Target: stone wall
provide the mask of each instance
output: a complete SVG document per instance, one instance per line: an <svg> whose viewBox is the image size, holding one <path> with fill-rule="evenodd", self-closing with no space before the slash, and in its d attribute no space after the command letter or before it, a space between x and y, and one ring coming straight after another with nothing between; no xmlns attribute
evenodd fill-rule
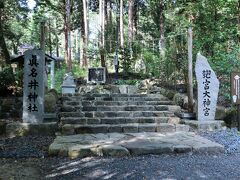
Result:
<svg viewBox="0 0 240 180"><path fill-rule="evenodd" d="M20 118L22 117L23 99L22 97L0 97L0 117L1 119L6 118ZM49 92L45 94L45 103L44 107L45 109L45 113L55 113L57 112L58 104L59 97L57 92L54 90L50 90Z"/></svg>
<svg viewBox="0 0 240 180"><path fill-rule="evenodd" d="M95 93L106 94L115 93L126 94L124 93L131 94L136 94L137 92L137 87L133 85L83 85L85 86L80 86L78 90L78 93L82 94L87 93Z"/></svg>
<svg viewBox="0 0 240 180"><path fill-rule="evenodd" d="M226 122L227 127L236 127L237 125L237 113L236 108L232 107L227 107L227 108L223 106L217 106L215 117L216 120L224 120L225 124ZM180 106L183 109L187 110L188 104L188 97L186 93L181 93L163 88L159 88L160 93L172 100L173 100L175 104ZM197 110L197 101L198 100L194 99L194 110L195 114Z"/></svg>

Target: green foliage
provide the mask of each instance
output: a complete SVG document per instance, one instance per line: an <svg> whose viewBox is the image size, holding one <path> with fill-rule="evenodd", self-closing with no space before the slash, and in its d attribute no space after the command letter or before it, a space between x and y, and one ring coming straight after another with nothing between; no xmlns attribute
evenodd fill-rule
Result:
<svg viewBox="0 0 240 180"><path fill-rule="evenodd" d="M25 29L26 29L27 25L28 19L27 15L29 11L26 0L18 0L20 1L12 0L4 0L4 7L1 11L1 17L3 32L0 32L1 33L6 37L6 44L7 44L11 47L12 45L12 49L15 50L16 46L18 46L20 42L19 43L20 38L24 35L25 31L22 30Z"/></svg>
<svg viewBox="0 0 240 180"><path fill-rule="evenodd" d="M61 68L56 68L55 71L55 88L60 94L62 90L62 86L61 88L64 78L64 77L67 72L67 68L65 64L61 65ZM72 71L75 79L76 78L86 76L87 71L85 70L87 69L79 68L79 64L75 63L73 63L73 67ZM50 78L50 74L48 77L48 85L50 88L50 82L51 84Z"/></svg>
<svg viewBox="0 0 240 180"><path fill-rule="evenodd" d="M0 9L4 8L4 4L3 1L0 1Z"/></svg>
<svg viewBox="0 0 240 180"><path fill-rule="evenodd" d="M111 1L112 13L112 20L106 18L105 37L105 49L99 49L99 30L97 26L99 7L98 1L90 1L88 10L90 23L89 28L91 32L89 32L88 56L91 66L96 67L100 67L100 54L105 54L106 64L110 73L113 68L113 61L117 47L118 49L120 71L129 72L133 72L136 61L142 58L145 62L147 74L151 76L160 77L163 81L173 83L186 82L187 78L187 28L193 26L193 66L194 66L196 54L200 51L203 55L207 57L220 80L221 87L220 94L228 98L230 86L229 82L230 72L240 69L239 50L240 33L239 28L239 1L235 0L187 1L170 1L148 0L144 1L135 1L134 19L136 26L132 47L130 50L127 36L128 26L128 14L127 1L124 1L124 28L125 33L124 48L120 50L120 42L116 43L117 35L117 6L116 1ZM5 37L8 50L12 52L16 52L18 46L25 43L39 45L39 23L46 18L51 19L51 28L47 31L46 42L46 51L50 50L50 46L49 35L51 35L51 46L53 50L57 49L57 44L62 56L65 52L60 49L65 47L61 42L64 29L65 6L64 1L44 0L36 1L38 6L34 9L32 16L28 16L29 10L27 6L26 0L4 0L1 9L2 15L1 19L3 29L2 33ZM81 33L84 29L83 14L83 5L81 0L72 0L71 17L71 30L77 30ZM66 73L65 66L60 69L56 69L56 84L58 91L60 91L64 74ZM80 68L79 64L73 64L73 75L77 77L86 75L86 71ZM76 54L80 52L79 48L83 46L83 42L74 42L80 39L80 34L74 41L72 45L73 50ZM165 49L159 50L159 40L162 34L165 40ZM132 82L118 82L121 83L134 83ZM162 12L163 17L159 18ZM79 56L75 59L80 60Z"/></svg>
<svg viewBox="0 0 240 180"><path fill-rule="evenodd" d="M23 87L23 76L24 74L23 69L17 69L15 75L14 74L15 78L15 81L18 87Z"/></svg>
<svg viewBox="0 0 240 180"><path fill-rule="evenodd" d="M0 89L1 95L9 95L13 93L14 86L16 85L15 80L15 79L12 68L8 66L6 67L4 67L2 71L0 73Z"/></svg>
<svg viewBox="0 0 240 180"><path fill-rule="evenodd" d="M72 71L75 78L82 77L87 75L87 70L84 68L79 67L79 64L77 63L73 63L73 67Z"/></svg>
<svg viewBox="0 0 240 180"><path fill-rule="evenodd" d="M55 70L55 88L60 94L62 91L62 86L61 88L63 81L64 75L66 74L67 70L66 66L64 63L61 68Z"/></svg>
<svg viewBox="0 0 240 180"><path fill-rule="evenodd" d="M140 80L133 79L131 80L126 80L121 79L117 80L116 84L119 85L135 85L139 84Z"/></svg>
<svg viewBox="0 0 240 180"><path fill-rule="evenodd" d="M156 54L152 52L148 51L145 51L143 55L144 60L146 65L146 73L153 76L158 77L160 76L160 57Z"/></svg>
<svg viewBox="0 0 240 180"><path fill-rule="evenodd" d="M142 48L140 42L133 42L132 47L132 49L125 43L124 49L120 49L119 52L120 69L121 68L122 68L124 72L133 72L134 68L133 68L137 59L140 57L140 52L141 54Z"/></svg>
<svg viewBox="0 0 240 180"><path fill-rule="evenodd" d="M227 99L229 103L231 102L230 91L230 76L231 72L239 72L240 66L239 56L240 52L240 47L238 46L234 46L229 52L225 52L221 50L215 51L215 55L214 56L209 58L212 68L214 69L220 81L220 95L225 97L225 99Z"/></svg>

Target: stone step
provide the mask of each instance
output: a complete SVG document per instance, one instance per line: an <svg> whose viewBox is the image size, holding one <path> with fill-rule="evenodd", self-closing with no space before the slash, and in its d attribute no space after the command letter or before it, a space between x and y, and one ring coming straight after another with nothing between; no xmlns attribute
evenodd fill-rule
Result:
<svg viewBox="0 0 240 180"><path fill-rule="evenodd" d="M111 118L120 117L170 117L174 116L174 112L168 111L89 111L85 112L62 112L60 113L60 117L82 117L99 118L104 118L113 117Z"/></svg>
<svg viewBox="0 0 240 180"><path fill-rule="evenodd" d="M169 110L168 106L164 105L152 106L135 106L137 105L129 106L82 106L84 107L78 106L74 106L66 105L62 107L62 111L65 112L74 112L79 110L84 111L165 111Z"/></svg>
<svg viewBox="0 0 240 180"><path fill-rule="evenodd" d="M146 105L173 105L175 104L171 101L77 101L73 100L75 101L68 101L64 102L64 105L78 106L82 105L83 106L118 106L133 105L137 105L141 106Z"/></svg>
<svg viewBox="0 0 240 180"><path fill-rule="evenodd" d="M63 102L68 101L168 101L168 98L164 97L158 97L160 96L154 97L117 97L113 96L107 97L93 97L95 96L87 97L75 96L73 97L63 97L61 98Z"/></svg>
<svg viewBox="0 0 240 180"><path fill-rule="evenodd" d="M103 133L95 134L83 134L64 136L57 136L53 143L49 146L49 153L51 156L55 155L64 156L68 157L72 159L78 158L98 156L115 157L141 155L147 155L152 154L157 155L162 154L191 153L217 153L224 152L224 147L221 145L204 138L200 136L190 132L185 132L165 133L163 134L150 132L150 133L143 132L145 133L125 133L113 133L101 134Z"/></svg>
<svg viewBox="0 0 240 180"><path fill-rule="evenodd" d="M77 106L67 105L63 105L61 109L62 112L70 112L87 111L168 111L177 112L181 110L180 106L172 105L160 105L152 106L154 105L139 106L135 105L119 106Z"/></svg>
<svg viewBox="0 0 240 180"><path fill-rule="evenodd" d="M116 93L106 94L92 93L88 93L82 94L77 93L73 94L63 94L62 97L164 97L163 95L159 94L126 94Z"/></svg>
<svg viewBox="0 0 240 180"><path fill-rule="evenodd" d="M59 115L61 117L84 117L85 115L85 113L83 112L60 112Z"/></svg>
<svg viewBox="0 0 240 180"><path fill-rule="evenodd" d="M188 132L189 130L189 126L187 125L177 124L163 123L157 124L159 123L143 123L145 124L137 123L134 123L130 124L120 124L116 125L106 124L94 125L70 124L66 124L62 126L62 134L65 135L81 134L88 133L110 133L114 132L123 133L128 133L147 132L152 132L169 133L179 131L183 131Z"/></svg>
<svg viewBox="0 0 240 180"><path fill-rule="evenodd" d="M152 105L144 106L137 106L133 105L135 106L84 106L82 109L82 111L166 111L176 109L179 107L180 108L179 106L169 106L165 105L151 106Z"/></svg>
<svg viewBox="0 0 240 180"><path fill-rule="evenodd" d="M72 117L64 117L66 118L61 118L61 124L84 124L82 125L89 124L116 124L135 123L169 123L169 122L177 124L180 122L180 118L176 117L144 117L132 118L128 117L122 118L90 118Z"/></svg>

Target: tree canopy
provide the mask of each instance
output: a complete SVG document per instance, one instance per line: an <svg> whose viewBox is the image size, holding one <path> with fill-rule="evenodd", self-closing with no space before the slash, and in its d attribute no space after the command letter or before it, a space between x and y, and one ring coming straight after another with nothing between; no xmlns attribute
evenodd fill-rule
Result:
<svg viewBox="0 0 240 180"><path fill-rule="evenodd" d="M36 6L31 11L26 0L0 0L0 36L1 64L9 63L10 55L18 53L18 47L22 44L29 44L40 48L40 23L45 21L46 31L46 44L45 48L48 53L59 56L64 56L69 72L75 64L84 68L92 66L106 66L109 71L113 71L113 60L117 57L121 71L129 72L133 71L135 63L141 59L146 63L146 75L160 77L165 81L179 82L186 81L187 61L187 28L193 27L193 47L194 57L199 51L209 58L210 62L223 84L222 89L226 84L225 93L229 88L229 73L233 70L239 68L240 16L240 0L193 0L98 0L35 0Z"/></svg>

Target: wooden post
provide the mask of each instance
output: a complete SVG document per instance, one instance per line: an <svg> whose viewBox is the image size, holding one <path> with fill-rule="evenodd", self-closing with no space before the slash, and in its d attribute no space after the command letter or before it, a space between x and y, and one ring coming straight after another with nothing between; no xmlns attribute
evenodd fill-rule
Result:
<svg viewBox="0 0 240 180"><path fill-rule="evenodd" d="M240 131L240 105L238 103L237 108L237 119L238 127L238 131Z"/></svg>
<svg viewBox="0 0 240 180"><path fill-rule="evenodd" d="M55 62L53 59L51 62L51 72L50 70L51 78L51 89L54 89L55 87Z"/></svg>
<svg viewBox="0 0 240 180"><path fill-rule="evenodd" d="M189 27L188 30L188 110L191 114L193 111L193 85L192 68L192 27Z"/></svg>

